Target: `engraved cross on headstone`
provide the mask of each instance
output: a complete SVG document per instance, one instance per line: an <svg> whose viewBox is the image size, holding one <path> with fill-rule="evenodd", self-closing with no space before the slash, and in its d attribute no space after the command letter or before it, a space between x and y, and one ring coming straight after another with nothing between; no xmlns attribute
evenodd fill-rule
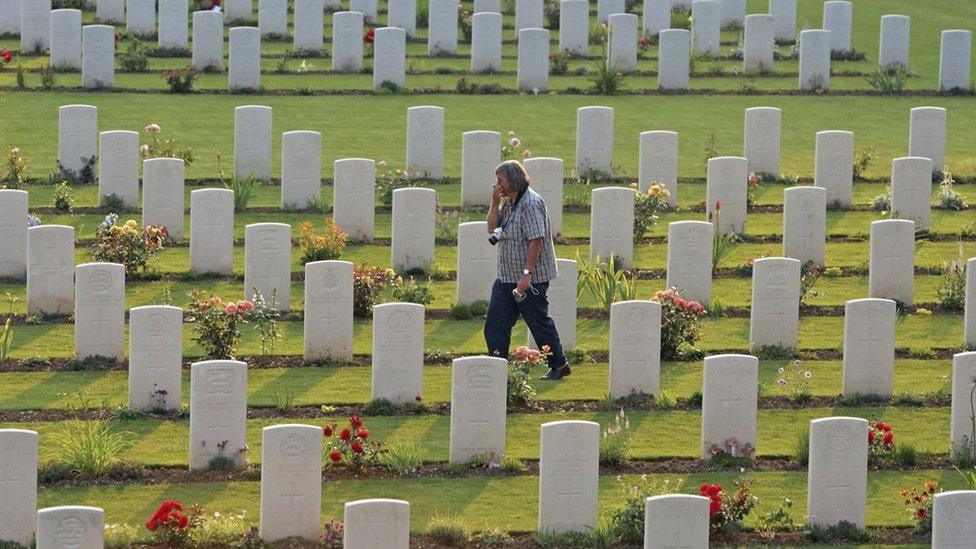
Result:
<svg viewBox="0 0 976 549"><path fill-rule="evenodd" d="M686 544L681 541L683 537L684 532L680 530L674 531L673 539L670 543L664 546L664 549L691 549L691 545Z"/></svg>
<svg viewBox="0 0 976 549"><path fill-rule="evenodd" d="M726 429L731 429L733 422L733 420L737 415L734 410L741 406L744 402L744 398L733 398L732 393L732 387L729 383L724 386L724 391L727 396L718 400L725 410L723 412L726 422Z"/></svg>

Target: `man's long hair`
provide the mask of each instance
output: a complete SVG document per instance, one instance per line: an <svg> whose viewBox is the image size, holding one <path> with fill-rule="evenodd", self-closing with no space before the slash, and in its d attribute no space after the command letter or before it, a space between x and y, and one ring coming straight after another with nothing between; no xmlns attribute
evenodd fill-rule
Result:
<svg viewBox="0 0 976 549"><path fill-rule="evenodd" d="M502 174L506 179L517 194L521 194L531 185L531 181L525 170L524 166L516 160L508 160L498 165L495 171L496 174Z"/></svg>

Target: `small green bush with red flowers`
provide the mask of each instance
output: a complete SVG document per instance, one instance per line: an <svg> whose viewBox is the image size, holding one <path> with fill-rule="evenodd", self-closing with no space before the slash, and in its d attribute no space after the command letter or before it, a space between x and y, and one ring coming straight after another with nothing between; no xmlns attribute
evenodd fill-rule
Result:
<svg viewBox="0 0 976 549"><path fill-rule="evenodd" d="M758 503L759 499L751 493L751 487L755 481L747 476L734 480L735 491L731 493L724 493L724 488L718 484L702 484L699 489L701 495L710 499L710 506L709 510L711 535L716 536L731 535L742 531L744 520Z"/></svg>
<svg viewBox="0 0 976 549"><path fill-rule="evenodd" d="M323 426L323 434L327 441L326 454L328 458L327 465L334 465L346 464L357 469L362 469L378 462L378 456L382 451L382 443L376 442L369 439L369 433L364 424L363 420L358 416L353 416L348 419L349 426L340 428L335 424Z"/></svg>

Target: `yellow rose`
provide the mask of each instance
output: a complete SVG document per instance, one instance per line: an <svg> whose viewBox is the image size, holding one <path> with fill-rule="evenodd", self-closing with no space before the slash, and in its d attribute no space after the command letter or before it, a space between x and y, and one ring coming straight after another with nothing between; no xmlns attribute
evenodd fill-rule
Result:
<svg viewBox="0 0 976 549"><path fill-rule="evenodd" d="M125 226L131 228L136 227L137 225L135 221L131 219L127 221L126 220Z"/></svg>
<svg viewBox="0 0 976 549"><path fill-rule="evenodd" d="M122 227L115 225L114 225L110 228L110 232L113 234L117 234L121 233L122 229Z"/></svg>
<svg viewBox="0 0 976 549"><path fill-rule="evenodd" d="M648 192L649 195L655 197L659 196L661 193L662 187L658 184L652 184Z"/></svg>

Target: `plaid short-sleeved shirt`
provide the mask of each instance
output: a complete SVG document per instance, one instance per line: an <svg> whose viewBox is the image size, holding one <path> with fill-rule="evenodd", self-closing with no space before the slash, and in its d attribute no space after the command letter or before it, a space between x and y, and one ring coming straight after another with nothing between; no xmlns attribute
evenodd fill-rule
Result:
<svg viewBox="0 0 976 549"><path fill-rule="evenodd" d="M517 283L527 262L528 248L530 240L543 237L543 245L532 276L532 283L547 282L557 277L557 270L549 219L544 201L540 195L528 187L512 212L510 200L502 205L499 212L499 226L504 226L502 238L498 244L497 263L497 276L500 281L506 283Z"/></svg>

